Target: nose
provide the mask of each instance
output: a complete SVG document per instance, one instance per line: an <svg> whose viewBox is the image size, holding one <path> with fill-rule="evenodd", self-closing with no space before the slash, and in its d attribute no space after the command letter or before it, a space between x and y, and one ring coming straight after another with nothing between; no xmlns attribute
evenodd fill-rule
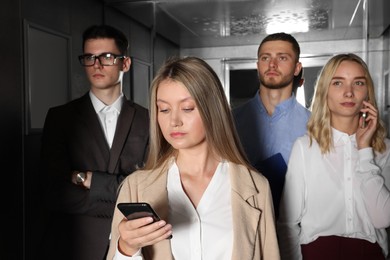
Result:
<svg viewBox="0 0 390 260"><path fill-rule="evenodd" d="M180 115L178 111L174 111L172 110L170 121L171 126L173 127L177 127L182 126L182 121L180 117Z"/></svg>
<svg viewBox="0 0 390 260"><path fill-rule="evenodd" d="M95 57L95 61L93 66L96 68L100 68L103 67L100 62L100 61L99 57Z"/></svg>
<svg viewBox="0 0 390 260"><path fill-rule="evenodd" d="M352 97L354 96L353 92L353 88L351 84L348 84L346 85L345 86L344 96L346 97Z"/></svg>
<svg viewBox="0 0 390 260"><path fill-rule="evenodd" d="M277 66L277 59L275 56L274 58L270 58L269 67L276 68Z"/></svg>

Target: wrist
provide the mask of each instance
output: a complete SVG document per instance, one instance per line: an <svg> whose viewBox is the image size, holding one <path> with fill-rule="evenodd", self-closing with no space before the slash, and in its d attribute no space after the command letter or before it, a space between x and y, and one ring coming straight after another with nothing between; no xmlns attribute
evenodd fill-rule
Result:
<svg viewBox="0 0 390 260"><path fill-rule="evenodd" d="M120 253L125 256L132 257L141 255L141 248L137 248L129 247L126 243L125 241L120 238L119 237L118 244L117 248Z"/></svg>
<svg viewBox="0 0 390 260"><path fill-rule="evenodd" d="M88 180L88 176L87 172L78 171L74 171L72 174L72 182L77 185L83 187L85 187L85 184Z"/></svg>

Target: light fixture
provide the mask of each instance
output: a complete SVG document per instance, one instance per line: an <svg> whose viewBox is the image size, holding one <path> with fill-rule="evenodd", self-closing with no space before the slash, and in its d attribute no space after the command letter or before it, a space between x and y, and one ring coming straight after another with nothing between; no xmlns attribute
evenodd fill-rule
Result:
<svg viewBox="0 0 390 260"><path fill-rule="evenodd" d="M290 10L279 13L268 13L268 21L266 27L266 34L270 34L278 32L292 33L307 32L309 31L309 20L306 10Z"/></svg>

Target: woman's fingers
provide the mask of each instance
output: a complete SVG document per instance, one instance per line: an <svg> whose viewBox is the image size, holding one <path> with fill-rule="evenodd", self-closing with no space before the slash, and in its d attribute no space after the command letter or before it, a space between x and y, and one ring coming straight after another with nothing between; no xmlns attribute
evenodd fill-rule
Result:
<svg viewBox="0 0 390 260"><path fill-rule="evenodd" d="M143 247L155 244L156 243L168 238L172 233L172 226L168 224L163 220L155 222L154 223L152 217L147 217L143 218L129 220L125 219L121 221L118 227L120 235L119 246L120 250L123 254L130 255L135 253Z"/></svg>

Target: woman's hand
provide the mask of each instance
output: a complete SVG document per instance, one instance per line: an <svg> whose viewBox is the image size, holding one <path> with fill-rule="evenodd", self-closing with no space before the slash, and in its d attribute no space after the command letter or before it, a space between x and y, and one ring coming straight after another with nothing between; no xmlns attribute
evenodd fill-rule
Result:
<svg viewBox="0 0 390 260"><path fill-rule="evenodd" d="M155 244L163 240L168 238L172 233L172 226L168 224L163 220L158 221L153 223L153 217L145 217L141 218L132 220L128 220L125 218L121 221L118 227L120 235L120 238L118 244L118 248L121 253L125 255L130 256L134 255L137 251L143 247Z"/></svg>
<svg viewBox="0 0 390 260"><path fill-rule="evenodd" d="M363 101L363 108L361 109L361 113L366 113L366 117L364 118L361 116L359 119L359 126L356 132L356 137L358 149L366 148L371 146L371 141L374 133L377 127L378 119L378 112L374 107L373 105L366 101ZM363 123L363 122L365 119L365 127Z"/></svg>

